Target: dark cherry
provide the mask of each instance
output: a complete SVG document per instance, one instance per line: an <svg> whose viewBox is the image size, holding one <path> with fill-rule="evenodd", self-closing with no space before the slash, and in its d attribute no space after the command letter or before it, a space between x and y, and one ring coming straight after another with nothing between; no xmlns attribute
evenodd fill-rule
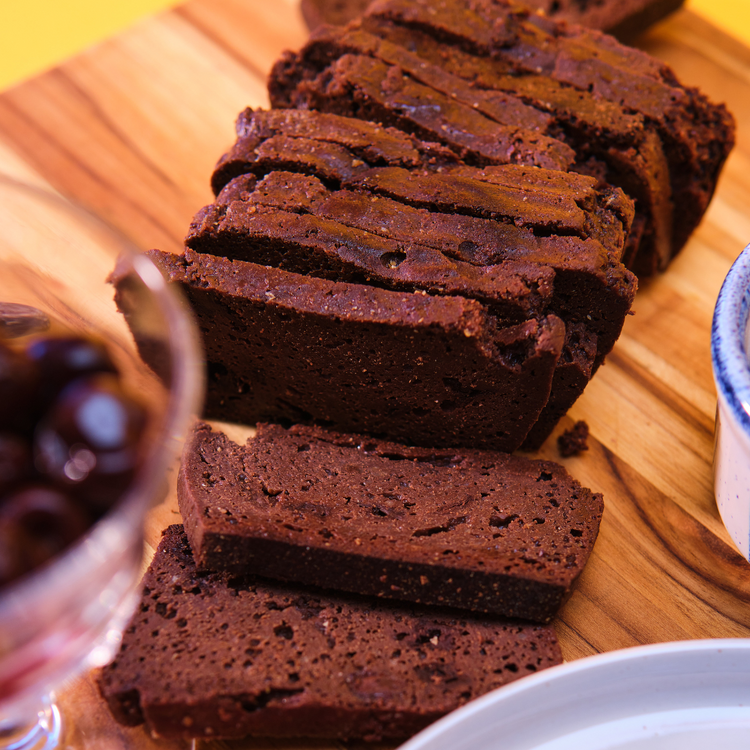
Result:
<svg viewBox="0 0 750 750"><path fill-rule="evenodd" d="M18 571L27 572L43 564L66 548L85 533L91 522L88 515L71 495L57 488L41 484L31 484L22 487L0 499L0 526L6 539L12 537L11 547L16 561L0 561L14 577L19 575Z"/></svg>
<svg viewBox="0 0 750 750"><path fill-rule="evenodd" d="M0 496L6 493L15 485L30 478L33 472L33 466L32 453L30 441L17 434L0 432Z"/></svg>
<svg viewBox="0 0 750 750"><path fill-rule="evenodd" d="M38 338L20 349L0 341L0 587L46 563L87 532L90 526L118 501L138 470L147 418L145 409L124 391L114 364L103 343L73 336ZM46 322L30 309L0 303L0 339L11 334L20 337L38 329Z"/></svg>
<svg viewBox="0 0 750 750"><path fill-rule="evenodd" d="M26 347L26 354L30 361L35 364L40 374L39 397L40 403L45 406L67 385L77 378L103 372L116 374L117 370L105 346L100 342L80 337L45 337L33 341Z"/></svg>
<svg viewBox="0 0 750 750"><path fill-rule="evenodd" d="M31 412L36 399L38 380L36 367L21 353L16 351L0 341L0 431L21 430L28 430L32 422Z"/></svg>
<svg viewBox="0 0 750 750"><path fill-rule="evenodd" d="M140 445L146 423L146 413L142 406L123 391L116 376L109 374L99 374L74 380L61 393L37 427L34 440L34 455L37 469L44 472L58 485L69 488L99 515L107 510L122 493L136 471L140 457Z"/></svg>

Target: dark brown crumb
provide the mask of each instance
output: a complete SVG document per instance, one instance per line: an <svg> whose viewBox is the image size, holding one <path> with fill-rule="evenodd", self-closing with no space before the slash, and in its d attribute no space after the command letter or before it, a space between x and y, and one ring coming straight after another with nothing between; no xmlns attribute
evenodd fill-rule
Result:
<svg viewBox="0 0 750 750"><path fill-rule="evenodd" d="M558 437L558 446L559 452L562 457L569 457L588 450L587 440L589 435L589 428L586 422L581 420L575 423L573 427L562 434Z"/></svg>

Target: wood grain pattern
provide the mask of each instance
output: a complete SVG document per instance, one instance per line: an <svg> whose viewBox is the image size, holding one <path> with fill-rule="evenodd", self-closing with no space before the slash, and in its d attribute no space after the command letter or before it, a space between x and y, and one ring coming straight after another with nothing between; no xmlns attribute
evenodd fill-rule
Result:
<svg viewBox="0 0 750 750"><path fill-rule="evenodd" d="M583 418L591 427L590 451L562 462L583 483L605 494L606 508L600 537L590 563L556 623L566 659L641 644L682 639L750 636L750 566L737 553L718 515L712 492L712 461L715 396L710 364L710 324L715 299L730 264L750 238L750 51L685 10L644 35L641 46L672 65L684 83L701 86L714 100L726 101L738 120L738 141L705 220L667 273L642 285L619 343L557 432ZM147 21L58 68L0 95L0 168L47 184L84 204L131 236L140 246L178 251L193 213L211 198L208 181L212 165L233 141L233 119L243 107L267 105L264 76L283 48L301 46L306 34L295 0L195 0ZM182 748L190 744L157 742L138 729L123 729L112 723L87 676L68 686L61 699L71 718L70 746L84 748ZM361 747L358 743L251 740L233 743L199 743L201 748L270 749ZM148 542L155 546L161 529L178 518L173 492L148 520ZM541 456L559 461L553 438L541 450Z"/></svg>

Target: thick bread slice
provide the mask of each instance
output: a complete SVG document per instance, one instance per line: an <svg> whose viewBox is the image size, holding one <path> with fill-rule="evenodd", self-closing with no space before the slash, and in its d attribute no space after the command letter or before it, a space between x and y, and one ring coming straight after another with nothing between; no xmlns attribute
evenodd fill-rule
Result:
<svg viewBox="0 0 750 750"><path fill-rule="evenodd" d="M201 328L208 367L208 386L205 414L208 418L252 424L258 421L322 422L342 431L376 434L407 443L437 446L467 445L511 452L519 447L549 399L552 378L564 344L565 326L555 315L502 328L479 302L461 297L395 292L364 285L335 282L253 264L186 251L183 257L152 250L151 257L186 295ZM119 305L127 317L127 295L118 295Z"/></svg>
<svg viewBox="0 0 750 750"><path fill-rule="evenodd" d="M144 582L141 604L125 636L118 656L99 676L99 688L117 721L127 725L144 724L151 733L166 738L240 738L248 735L383 739L404 738L468 701L513 680L562 662L553 628L406 606L393 607L366 599L322 594L223 573L198 573L181 526L167 528Z"/></svg>
<svg viewBox="0 0 750 750"><path fill-rule="evenodd" d="M212 176L212 187L216 195L233 177L250 172L264 176L267 172L264 165L268 161L273 169L288 169L295 171L323 170L321 177L339 183L341 179L373 166L399 166L409 168L437 167L458 162L458 156L449 149L436 143L423 141L395 128L385 128L375 123L337 115L304 110L282 109L264 110L247 108L239 114L236 123L237 143L219 161ZM280 164L279 156L286 162Z"/></svg>
<svg viewBox="0 0 750 750"><path fill-rule="evenodd" d="M602 497L581 486L557 464L487 451L424 449L298 425L287 430L277 425L259 425L257 435L241 447L205 424L198 425L185 451L178 483L180 509L199 568L254 573L283 580L432 605L443 605L544 622L550 622L584 567L596 538L603 508Z"/></svg>

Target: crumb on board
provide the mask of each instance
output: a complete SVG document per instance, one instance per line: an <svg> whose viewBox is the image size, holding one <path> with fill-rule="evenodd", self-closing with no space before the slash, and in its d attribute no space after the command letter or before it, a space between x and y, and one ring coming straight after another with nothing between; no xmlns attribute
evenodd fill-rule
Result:
<svg viewBox="0 0 750 750"><path fill-rule="evenodd" d="M558 448L559 452L562 457L569 457L588 450L587 440L589 435L589 428L586 422L581 420L576 422L572 428L563 432L558 438Z"/></svg>

